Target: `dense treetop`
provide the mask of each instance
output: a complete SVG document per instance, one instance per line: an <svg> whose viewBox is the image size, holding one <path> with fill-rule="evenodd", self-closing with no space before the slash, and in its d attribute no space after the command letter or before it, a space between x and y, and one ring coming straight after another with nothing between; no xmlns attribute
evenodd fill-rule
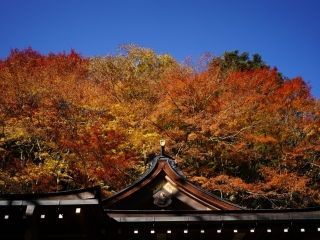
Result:
<svg viewBox="0 0 320 240"><path fill-rule="evenodd" d="M158 151L159 138L167 139L167 151L177 162L188 178L196 184L226 199L251 208L303 207L320 205L320 101L311 96L309 87L302 78L286 79L275 69L268 66L257 53L251 57L247 53L227 52L222 56L209 58L206 67L200 71L191 66L179 63L168 54L159 55L150 49L127 45L120 48L117 54L109 56L86 58L75 52L43 55L31 49L13 50L7 58L0 61L0 189L1 193L24 192L41 192L66 190L97 185L101 186L105 195L110 195L131 183L146 170L150 156Z"/></svg>

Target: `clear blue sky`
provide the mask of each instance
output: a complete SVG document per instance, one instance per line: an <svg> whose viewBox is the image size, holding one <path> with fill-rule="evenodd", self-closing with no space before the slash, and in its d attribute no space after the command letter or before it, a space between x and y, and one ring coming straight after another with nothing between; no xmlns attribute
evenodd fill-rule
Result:
<svg viewBox="0 0 320 240"><path fill-rule="evenodd" d="M187 0L72 0L0 0L0 58L5 58L12 48L25 48L30 46L43 53L67 51L73 48L85 56L101 55L114 53L119 45L127 43L135 43L145 47L149 47L160 53L168 53L181 61L187 57L198 57L205 52L211 52L216 55L220 55L225 51L235 50L246 51L250 53L259 53L268 64L277 67L285 75L289 77L301 76L311 85L313 94L319 98L320 94L320 19L320 0Z"/></svg>

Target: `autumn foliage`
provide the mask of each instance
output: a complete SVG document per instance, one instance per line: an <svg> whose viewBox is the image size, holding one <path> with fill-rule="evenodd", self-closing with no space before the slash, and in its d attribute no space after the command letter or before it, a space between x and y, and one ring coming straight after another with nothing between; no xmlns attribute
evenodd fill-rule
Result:
<svg viewBox="0 0 320 240"><path fill-rule="evenodd" d="M206 67L200 70L189 65L179 63L168 54L160 55L149 49L129 45L122 47L116 55L90 58L84 57L75 52L43 55L31 49L13 50L9 56L0 62L0 192L38 192L66 190L96 185L100 185L107 196L125 187L145 171L150 156L158 151L158 141L162 138L167 139L167 152L177 160L179 166L191 181L224 198L244 206L256 208L303 207L320 205L320 101L311 96L309 87L302 78L286 79L277 70L266 65L258 54L251 59L246 53L229 52L220 57L210 58Z"/></svg>

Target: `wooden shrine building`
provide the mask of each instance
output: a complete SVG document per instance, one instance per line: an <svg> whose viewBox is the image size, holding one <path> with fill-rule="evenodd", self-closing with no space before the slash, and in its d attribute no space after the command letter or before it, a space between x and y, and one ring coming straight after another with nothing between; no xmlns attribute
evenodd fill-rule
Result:
<svg viewBox="0 0 320 240"><path fill-rule="evenodd" d="M215 196L197 187L188 181L177 167L174 160L168 156L161 154L155 157L150 168L138 181L107 199L101 199L99 187L58 193L10 195L0 195L0 239L25 239L29 240L56 239L84 239L88 240L101 239L121 240L142 239L158 240L179 239L228 239L232 240L267 239L286 239L313 240L320 239L320 208L277 210L253 210L245 209Z"/></svg>

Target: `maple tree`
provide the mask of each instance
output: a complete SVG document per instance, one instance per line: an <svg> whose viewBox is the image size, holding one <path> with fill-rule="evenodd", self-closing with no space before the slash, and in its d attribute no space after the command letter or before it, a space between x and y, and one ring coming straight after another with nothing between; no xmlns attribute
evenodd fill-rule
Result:
<svg viewBox="0 0 320 240"><path fill-rule="evenodd" d="M13 50L8 57L0 61L0 192L36 192L65 190L96 185L100 185L106 196L125 187L139 177L147 169L148 156L157 152L159 138L165 138L168 142L168 154L175 158L187 177L195 183L231 201L253 208L302 207L320 204L320 138L320 102L311 95L309 87L302 78L286 79L275 69L268 66L257 53L251 59L247 53L227 52L222 56L210 58L203 67L193 68L185 64L181 64L168 54L158 54L150 49L132 45L121 46L117 54L102 57L86 58L75 52L42 55L30 48L23 50Z"/></svg>

